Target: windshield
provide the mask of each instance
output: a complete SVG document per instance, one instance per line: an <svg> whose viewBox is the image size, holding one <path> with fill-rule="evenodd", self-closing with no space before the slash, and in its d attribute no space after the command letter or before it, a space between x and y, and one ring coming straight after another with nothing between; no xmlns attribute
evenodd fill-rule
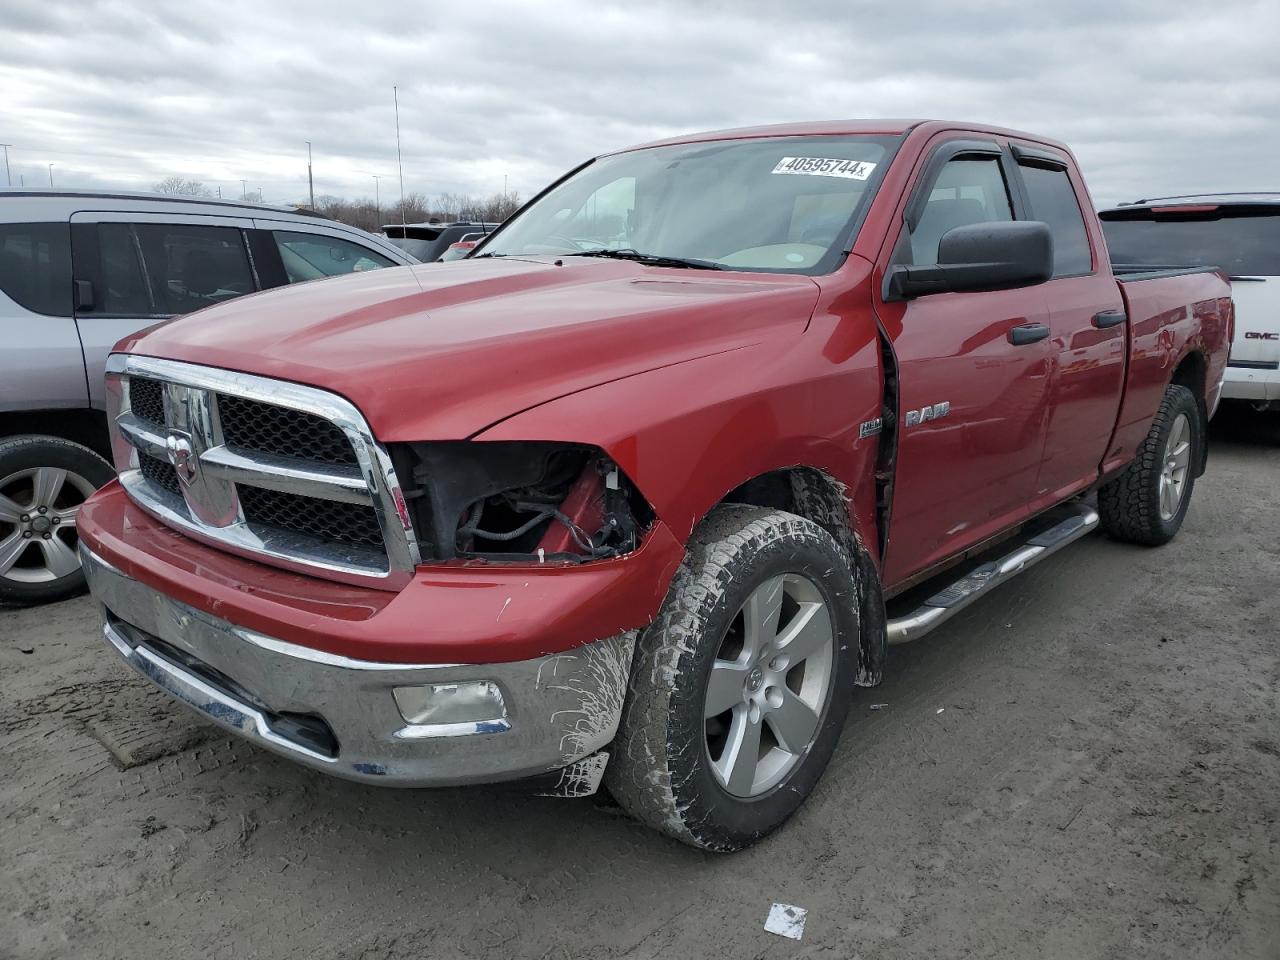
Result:
<svg viewBox="0 0 1280 960"><path fill-rule="evenodd" d="M506 224L477 252L476 257L545 254L564 256L615 255L706 268L817 274L832 271L848 251L856 221L873 195L897 138L861 136L790 137L683 144L637 150L598 159L559 184Z"/></svg>
<svg viewBox="0 0 1280 960"><path fill-rule="evenodd" d="M1107 212L1102 220L1112 262L1122 264L1155 265L1203 265L1220 267L1233 276L1280 276L1280 204L1265 205L1225 205L1207 210L1179 212L1153 212L1148 208L1127 211Z"/></svg>

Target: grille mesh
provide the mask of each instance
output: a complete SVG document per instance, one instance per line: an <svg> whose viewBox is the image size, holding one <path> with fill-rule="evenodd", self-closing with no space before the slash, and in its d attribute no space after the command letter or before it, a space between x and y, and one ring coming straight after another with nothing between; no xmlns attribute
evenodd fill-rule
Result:
<svg viewBox="0 0 1280 960"><path fill-rule="evenodd" d="M139 418L154 425L163 427L165 423L161 382L152 379L133 377L129 379L129 401L133 414Z"/></svg>
<svg viewBox="0 0 1280 960"><path fill-rule="evenodd" d="M356 465L357 461L352 446L341 429L327 420L311 414L240 397L218 394L218 404L224 439L228 444L247 450L335 465Z"/></svg>
<svg viewBox="0 0 1280 960"><path fill-rule="evenodd" d="M244 516L249 523L270 526L322 540L382 548L384 539L373 507L326 500L238 484L237 488Z"/></svg>
<svg viewBox="0 0 1280 960"><path fill-rule="evenodd" d="M175 468L169 463L138 450L139 466L142 474L151 482L176 495L182 495Z"/></svg>

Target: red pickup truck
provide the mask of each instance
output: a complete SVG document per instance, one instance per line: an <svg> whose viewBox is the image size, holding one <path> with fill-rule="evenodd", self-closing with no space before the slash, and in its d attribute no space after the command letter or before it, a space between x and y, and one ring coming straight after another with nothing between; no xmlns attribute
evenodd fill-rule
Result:
<svg viewBox="0 0 1280 960"><path fill-rule="evenodd" d="M684 136L597 158L558 180L460 262L366 273L250 296L174 321L119 344L109 363L108 391L118 479L90 498L77 519L82 559L112 647L146 677L217 724L315 769L377 785L422 786L529 779L553 794L588 795L603 782L627 812L679 839L710 850L737 850L778 827L810 793L833 753L855 686L879 683L888 644L918 637L1014 574L1097 527L1130 543L1163 544L1176 534L1206 460L1205 428L1217 405L1234 321L1228 282L1216 269L1114 274L1088 194L1066 146L1021 132L945 122L865 121L802 124Z"/></svg>

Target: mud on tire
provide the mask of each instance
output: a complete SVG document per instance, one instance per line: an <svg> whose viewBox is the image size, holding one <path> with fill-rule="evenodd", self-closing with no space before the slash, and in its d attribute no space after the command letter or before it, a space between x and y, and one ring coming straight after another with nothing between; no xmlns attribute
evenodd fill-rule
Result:
<svg viewBox="0 0 1280 960"><path fill-rule="evenodd" d="M737 851L778 828L800 806L819 780L837 743L852 695L859 643L856 589L849 559L826 531L805 518L779 510L730 505L717 508L696 531L657 619L640 635L628 695L606 775L606 785L619 804L634 817L690 845L718 852ZM752 716L761 732L756 772L747 789L741 776L725 777L734 719ZM830 620L831 649L805 658L802 645L787 646L804 633L806 646L823 643L817 612L824 605ZM760 644L764 681L747 668L753 660L745 640L739 648L734 638L749 633L776 638ZM745 700L721 715L705 717L726 693L733 700L737 690ZM782 594L771 630L748 628L761 622L779 590ZM814 716L803 715L793 704L807 697ZM803 716L801 727L782 723L784 709L788 718ZM813 730L803 748L798 730ZM718 757L712 756L723 732L725 740ZM759 703L765 712L750 713L750 703ZM793 648L795 664L783 656ZM746 686L732 686L740 675Z"/></svg>
<svg viewBox="0 0 1280 960"><path fill-rule="evenodd" d="M1148 435L1138 449L1137 456L1122 473L1101 487L1097 493L1102 528L1115 539L1137 544L1156 546L1169 542L1177 533L1185 517L1193 492L1197 467L1203 462L1204 424L1193 393L1185 387L1175 384L1167 388ZM1161 500L1162 480L1167 466L1171 435L1181 418L1185 418L1189 449L1176 508L1167 516L1163 515Z"/></svg>

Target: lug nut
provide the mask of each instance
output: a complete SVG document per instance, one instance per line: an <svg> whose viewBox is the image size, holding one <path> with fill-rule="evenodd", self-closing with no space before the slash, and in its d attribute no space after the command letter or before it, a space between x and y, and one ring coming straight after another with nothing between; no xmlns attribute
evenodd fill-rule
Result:
<svg viewBox="0 0 1280 960"><path fill-rule="evenodd" d="M55 525L60 523L61 522L61 518L55 515L52 520L52 521Z"/></svg>
<svg viewBox="0 0 1280 960"><path fill-rule="evenodd" d="M21 517L22 522L29 522L30 520L30 516L24 513Z"/></svg>
<svg viewBox="0 0 1280 960"><path fill-rule="evenodd" d="M47 532L42 535L44 540L48 540L52 538L52 534Z"/></svg>
<svg viewBox="0 0 1280 960"><path fill-rule="evenodd" d="M28 530L23 532L23 539L30 539L32 536L32 532Z"/></svg>
<svg viewBox="0 0 1280 960"><path fill-rule="evenodd" d="M43 514L47 513L47 507L43 506L42 506L38 508L38 512L43 515Z"/></svg>

